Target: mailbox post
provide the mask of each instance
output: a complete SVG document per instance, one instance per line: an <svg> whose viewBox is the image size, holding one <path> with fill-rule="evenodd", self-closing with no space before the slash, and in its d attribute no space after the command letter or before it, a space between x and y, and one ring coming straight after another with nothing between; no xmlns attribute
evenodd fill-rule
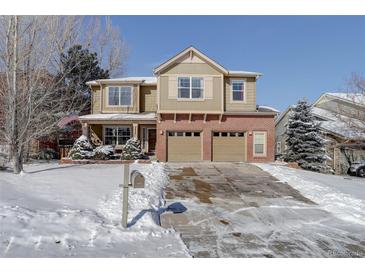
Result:
<svg viewBox="0 0 365 274"><path fill-rule="evenodd" d="M122 218L122 226L125 228L127 228L128 215L128 194L129 188L128 190L129 184L129 164L124 164L123 167L123 199Z"/></svg>
<svg viewBox="0 0 365 274"><path fill-rule="evenodd" d="M123 195L122 216L122 226L127 229L128 221L128 203L129 185L131 184L133 188L144 188L145 180L143 175L139 172L135 170L130 174L129 164L124 164L123 167L123 184L121 185L123 188Z"/></svg>

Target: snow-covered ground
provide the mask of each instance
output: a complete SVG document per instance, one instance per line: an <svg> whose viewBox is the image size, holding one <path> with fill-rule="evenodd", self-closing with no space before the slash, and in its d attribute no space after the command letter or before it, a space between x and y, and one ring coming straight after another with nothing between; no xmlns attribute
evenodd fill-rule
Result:
<svg viewBox="0 0 365 274"><path fill-rule="evenodd" d="M293 187L301 192L306 197L318 204L321 208L333 214L338 218L347 221L362 225L365 225L365 179L356 177L329 175L316 173L314 172L290 168L282 165L272 164L255 164L258 166L280 180L286 182Z"/></svg>
<svg viewBox="0 0 365 274"><path fill-rule="evenodd" d="M148 164L133 164L130 170L137 169L146 177L145 189L131 189L129 193L129 226L126 230L120 226L122 208L121 189L118 185L122 183L123 172L121 166L107 165L59 165L55 163L26 165L26 172L20 175L16 175L6 172L0 172L0 257L185 257L189 256L188 251L177 233L162 228L156 224L157 212L164 206L163 189L168 182L163 165L158 163Z"/></svg>

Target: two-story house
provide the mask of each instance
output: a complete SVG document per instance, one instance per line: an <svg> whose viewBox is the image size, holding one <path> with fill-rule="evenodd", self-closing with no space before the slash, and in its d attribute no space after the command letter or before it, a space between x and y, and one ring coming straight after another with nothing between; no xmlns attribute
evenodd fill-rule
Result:
<svg viewBox="0 0 365 274"><path fill-rule="evenodd" d="M144 151L148 153L156 153L157 160L164 161L233 161L264 162L274 160L274 149L275 131L274 118L276 113L272 108L256 106L256 82L262 73L242 71L230 71L193 47L188 47L153 70L156 77L131 77L116 79L103 79L87 82L92 91L92 114L79 117L85 127L89 128L91 138L94 142L115 145L117 149L133 136L140 139Z"/></svg>
<svg viewBox="0 0 365 274"><path fill-rule="evenodd" d="M358 160L365 159L365 135L364 131L365 125L365 95L360 93L332 93L328 92L322 94L312 105L311 111L316 120L320 123L320 128L323 136L326 140L325 146L326 152L329 157L327 164L332 167L336 174L345 174L351 162ZM287 136L286 133L286 126L293 107L289 107L278 116L275 122L276 130L276 157L279 158L283 157L287 150L286 143Z"/></svg>

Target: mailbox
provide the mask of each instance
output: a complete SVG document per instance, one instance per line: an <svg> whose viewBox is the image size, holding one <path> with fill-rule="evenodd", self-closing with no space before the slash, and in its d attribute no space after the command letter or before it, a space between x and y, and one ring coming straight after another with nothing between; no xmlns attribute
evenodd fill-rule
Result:
<svg viewBox="0 0 365 274"><path fill-rule="evenodd" d="M145 179L144 177L139 171L133 170L130 175L130 182L133 188L144 188L145 184Z"/></svg>

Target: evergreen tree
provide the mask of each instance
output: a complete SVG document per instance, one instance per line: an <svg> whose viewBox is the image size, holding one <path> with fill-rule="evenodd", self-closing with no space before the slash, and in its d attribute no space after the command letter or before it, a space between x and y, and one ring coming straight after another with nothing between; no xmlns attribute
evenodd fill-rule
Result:
<svg viewBox="0 0 365 274"><path fill-rule="evenodd" d="M91 108L91 99L90 90L86 83L88 81L99 79L105 79L109 78L109 71L101 69L96 52L91 52L87 49L83 49L81 45L75 45L70 47L66 54L62 53L60 59L62 71L57 74L62 80L60 84L65 86L66 92L72 94L77 93L78 102L77 103L78 109L75 109L76 112L85 112L89 113Z"/></svg>
<svg viewBox="0 0 365 274"><path fill-rule="evenodd" d="M319 124L315 119L311 112L311 108L307 101L304 99L299 101L292 109L286 128L286 133L288 137L286 141L287 147L285 154L284 160L288 162L296 162L304 169L320 172L328 172L330 169L325 162L327 158L325 150L325 141L320 134Z"/></svg>
<svg viewBox="0 0 365 274"><path fill-rule="evenodd" d="M95 153L93 150L93 147L87 138L83 135L76 140L72 148L69 152L68 157L74 159L72 160L86 159L90 159L94 157Z"/></svg>
<svg viewBox="0 0 365 274"><path fill-rule="evenodd" d="M126 143L123 149L121 157L122 160L135 160L140 159L144 156L143 155L140 142L137 138L130 138Z"/></svg>

